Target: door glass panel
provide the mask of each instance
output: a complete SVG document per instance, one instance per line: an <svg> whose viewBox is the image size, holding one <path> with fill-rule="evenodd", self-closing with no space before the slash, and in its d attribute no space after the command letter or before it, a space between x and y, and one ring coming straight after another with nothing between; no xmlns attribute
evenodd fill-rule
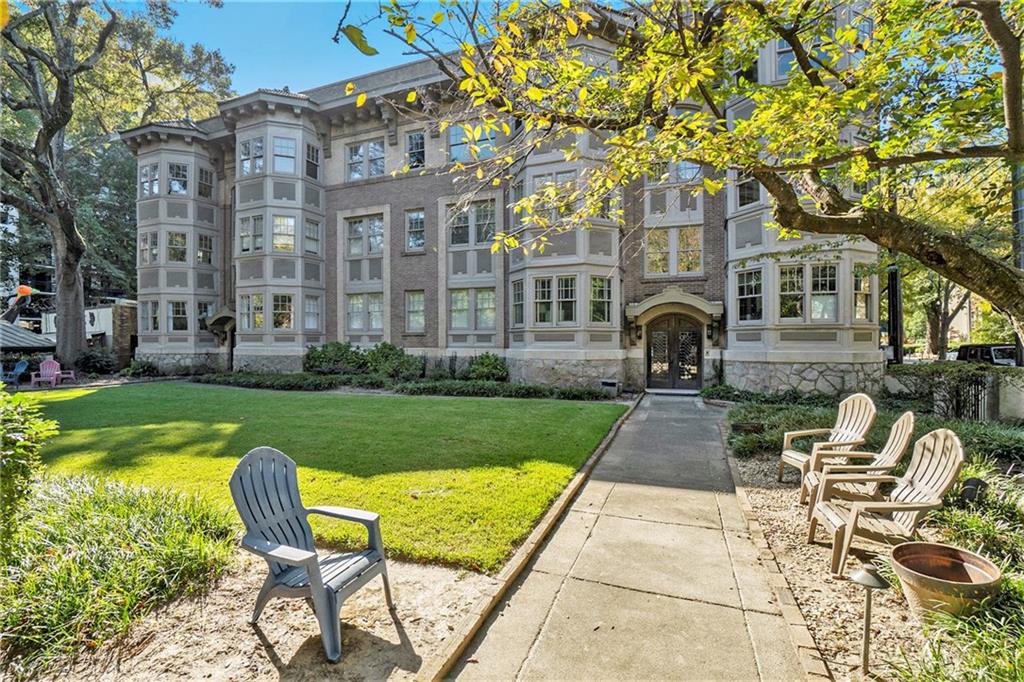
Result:
<svg viewBox="0 0 1024 682"><path fill-rule="evenodd" d="M677 359L678 379L682 382L688 382L696 380L699 376L698 361L698 348L699 344L698 333L694 330L683 329L678 333L678 352Z"/></svg>
<svg viewBox="0 0 1024 682"><path fill-rule="evenodd" d="M660 379L667 378L669 371L669 333L665 330L651 331L650 340L650 373L652 379L656 378Z"/></svg>

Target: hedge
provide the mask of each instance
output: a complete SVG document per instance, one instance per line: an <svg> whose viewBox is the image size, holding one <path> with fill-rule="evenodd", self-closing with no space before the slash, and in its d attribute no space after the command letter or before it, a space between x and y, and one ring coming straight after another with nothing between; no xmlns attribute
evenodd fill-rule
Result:
<svg viewBox="0 0 1024 682"><path fill-rule="evenodd" d="M258 388L278 390L313 391L331 390L351 382L354 376L336 375L325 375L308 373L274 374L237 372L233 373L221 373L200 375L192 377L192 381L199 383L236 386L248 388Z"/></svg>
<svg viewBox="0 0 1024 682"><path fill-rule="evenodd" d="M604 400L610 398L607 394L596 388L562 388L528 384L508 383L493 381L452 380L440 380L436 381L408 382L395 386L395 392L411 395L436 395L466 397L497 397L534 399L541 398L568 400Z"/></svg>
<svg viewBox="0 0 1024 682"><path fill-rule="evenodd" d="M781 451L785 431L828 427L834 424L836 413L834 408L749 403L737 406L730 410L728 417L730 424L752 422L764 425L763 433L731 434L730 442L734 455L743 457L765 452L777 453ZM937 428L950 428L959 435L968 457L1000 460L1024 463L1024 429L996 423L955 420L926 414L917 416L915 427L915 439ZM889 428L902 412L894 410L880 410L864 447L875 452L883 446L888 437Z"/></svg>

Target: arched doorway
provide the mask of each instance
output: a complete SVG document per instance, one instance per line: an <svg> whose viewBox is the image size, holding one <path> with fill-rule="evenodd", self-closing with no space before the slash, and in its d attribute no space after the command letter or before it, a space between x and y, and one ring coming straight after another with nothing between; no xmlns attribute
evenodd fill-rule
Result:
<svg viewBox="0 0 1024 682"><path fill-rule="evenodd" d="M702 344L703 334L703 325L697 320L684 314L665 314L646 324L647 387L658 389L696 390L701 388L701 379L703 360Z"/></svg>

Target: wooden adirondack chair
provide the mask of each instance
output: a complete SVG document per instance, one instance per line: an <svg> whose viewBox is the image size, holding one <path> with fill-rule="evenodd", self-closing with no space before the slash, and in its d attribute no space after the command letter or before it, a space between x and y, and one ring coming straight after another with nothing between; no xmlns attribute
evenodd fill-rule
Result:
<svg viewBox="0 0 1024 682"><path fill-rule="evenodd" d="M268 565L269 573L257 597L250 623L255 624L270 597L305 598L312 607L319 623L324 651L330 662L337 662L341 655L340 608L345 599L379 574L382 578L388 608L394 610L377 513L338 507L305 507L301 504L297 483L295 461L270 446L252 449L240 460L230 480L231 495L247 530L241 543L243 548L265 559ZM362 551L333 553L325 557L318 556L307 517L311 513L363 524L368 531L368 548Z"/></svg>
<svg viewBox="0 0 1024 682"><path fill-rule="evenodd" d="M915 419L913 411L907 411L892 425L888 440L879 452L818 450L810 465L810 469L803 480L800 498L801 503L808 501L808 519L812 515L814 502L817 498L817 491L823 473L848 473L887 474L898 464L907 450L913 434ZM836 486L847 495L847 499L877 499L879 485L876 481L865 483L841 483ZM871 461L864 464L850 464L845 462L862 459Z"/></svg>
<svg viewBox="0 0 1024 682"><path fill-rule="evenodd" d="M831 428L811 429L784 433L784 441L778 469L778 480L782 482L786 464L801 470L801 483L813 461L821 463L821 458L817 456L817 451L825 449L832 451L848 451L864 442L864 438L873 423L876 413L875 405L869 396L860 392L848 397L840 403L835 425ZM828 439L814 443L809 453L794 449L793 442L797 439L826 434Z"/></svg>
<svg viewBox="0 0 1024 682"><path fill-rule="evenodd" d="M61 381L60 365L56 360L49 359L41 362L39 372L33 372L30 377L30 386L34 387L41 384L48 384L51 386L57 386Z"/></svg>
<svg viewBox="0 0 1024 682"><path fill-rule="evenodd" d="M907 472L901 477L885 474L825 473L821 481L808 532L808 543L812 543L819 522L831 529L833 546L831 568L834 576L842 575L854 535L890 544L912 540L923 513L941 507L943 496L954 483L964 460L963 447L955 433L947 429L937 429L917 440ZM894 483L893 491L877 501L845 501L843 485L860 483Z"/></svg>

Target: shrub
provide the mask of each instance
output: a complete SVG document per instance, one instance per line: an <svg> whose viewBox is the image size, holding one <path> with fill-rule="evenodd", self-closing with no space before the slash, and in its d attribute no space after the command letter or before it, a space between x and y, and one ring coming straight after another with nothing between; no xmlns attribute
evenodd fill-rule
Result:
<svg viewBox="0 0 1024 682"><path fill-rule="evenodd" d="M409 381L423 377L423 359L407 355L404 350L386 342L381 342L365 353L366 364L370 372L403 381Z"/></svg>
<svg viewBox="0 0 1024 682"><path fill-rule="evenodd" d="M382 389L390 387L394 384L391 378L382 374L373 373L375 374L353 375L345 377L347 384L357 388L372 389Z"/></svg>
<svg viewBox="0 0 1024 682"><path fill-rule="evenodd" d="M900 382L912 397L929 405L929 411L942 412L953 418L964 418L966 409L973 401L970 396L977 386L985 384L992 378L1013 383L1019 386L1024 385L1024 369L1015 367L953 361L938 361L929 363L894 365L888 368L888 374Z"/></svg>
<svg viewBox="0 0 1024 682"><path fill-rule="evenodd" d="M540 385L502 382L496 381L450 380L402 383L394 387L395 392L412 395L438 395L464 397L498 397L528 399L552 398L566 400L593 400L608 399L607 395L598 389L584 388L556 388Z"/></svg>
<svg viewBox="0 0 1024 682"><path fill-rule="evenodd" d="M30 491L32 480L41 468L39 452L46 440L57 433L57 425L54 421L43 419L36 404L27 401L22 395L12 395L0 390L0 561L9 557L21 510Z"/></svg>
<svg viewBox="0 0 1024 682"><path fill-rule="evenodd" d="M161 373L159 369L154 363L147 361L141 361L133 359L130 364L119 372L119 376L135 378L160 376Z"/></svg>
<svg viewBox="0 0 1024 682"><path fill-rule="evenodd" d="M29 364L23 379L28 380L30 372L38 372L40 364L44 360L49 356L39 353L31 354L12 352L0 353L0 361L2 361L2 365L5 370L12 370L16 363L21 360L27 360Z"/></svg>
<svg viewBox="0 0 1024 682"><path fill-rule="evenodd" d="M730 423L751 422L763 424L765 430L761 433L731 434L730 444L735 455L739 457L749 456L762 452L780 452L785 431L828 427L834 424L836 413L835 408L748 403L732 408L727 416ZM960 438L967 455L973 459L999 460L1011 462L1024 462L1024 429L991 422L978 422L947 419L932 415L918 415L915 426L915 439L937 428L951 428ZM875 452L885 444L891 424L899 417L900 411L879 411L864 448Z"/></svg>
<svg viewBox="0 0 1024 682"><path fill-rule="evenodd" d="M76 362L76 367L84 373L111 374L117 370L117 363L112 353L106 349L101 347L92 347L83 351Z"/></svg>
<svg viewBox="0 0 1024 682"><path fill-rule="evenodd" d="M561 400L571 400L582 401L605 400L610 396L602 390L597 388L587 387L564 387L560 388L555 388L554 397Z"/></svg>
<svg viewBox="0 0 1024 682"><path fill-rule="evenodd" d="M303 371L321 374L357 374L366 372L368 368L366 354L348 342L330 342L318 347L310 347L303 359Z"/></svg>
<svg viewBox="0 0 1024 682"><path fill-rule="evenodd" d="M233 373L219 373L194 376L191 380L198 383L236 386L240 387L279 390L318 391L334 389L346 383L346 379L339 375L331 375L304 373L276 374L241 372Z"/></svg>
<svg viewBox="0 0 1024 682"><path fill-rule="evenodd" d="M725 384L703 387L700 392L702 398L744 403L799 405L824 406L836 406L840 400L839 396L820 395L803 393L794 389L771 393L763 393L741 389Z"/></svg>
<svg viewBox="0 0 1024 682"><path fill-rule="evenodd" d="M35 482L23 523L15 539L14 559L0 568L0 631L5 635L0 654L10 674L29 677L60 658L125 633L130 624L178 594L201 593L226 567L233 553L235 528L231 516L200 499L166 491L151 490L89 477L45 477Z"/></svg>
<svg viewBox="0 0 1024 682"><path fill-rule="evenodd" d="M493 381L504 382L508 380L508 369L505 360L492 353L485 353L476 357L469 368L468 375L469 380L486 381Z"/></svg>
<svg viewBox="0 0 1024 682"><path fill-rule="evenodd" d="M432 381L436 381L452 379L454 375L451 369L450 363L448 358L441 357L434 360L427 368L425 374L426 379Z"/></svg>

